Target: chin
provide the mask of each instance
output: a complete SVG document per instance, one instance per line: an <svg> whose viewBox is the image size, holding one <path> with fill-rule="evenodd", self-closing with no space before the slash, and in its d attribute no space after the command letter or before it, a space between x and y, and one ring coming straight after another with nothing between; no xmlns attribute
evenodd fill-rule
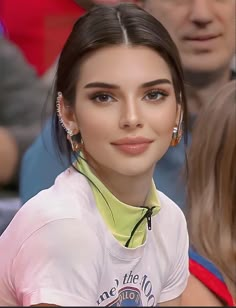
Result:
<svg viewBox="0 0 236 308"><path fill-rule="evenodd" d="M134 161L127 164L118 164L116 170L112 169L116 172L124 176L131 177L135 177L139 176L150 175L152 176L156 162L152 164L150 164L150 161L147 165L145 162L139 161L141 162L136 161L135 163Z"/></svg>
<svg viewBox="0 0 236 308"><path fill-rule="evenodd" d="M224 68L228 66L230 67L230 64L233 58L227 59L221 57L217 57L213 55L208 54L206 55L198 55L194 57L194 56L190 59L183 60L183 66L185 71L194 74L201 74L199 73L206 74L211 74L220 71Z"/></svg>

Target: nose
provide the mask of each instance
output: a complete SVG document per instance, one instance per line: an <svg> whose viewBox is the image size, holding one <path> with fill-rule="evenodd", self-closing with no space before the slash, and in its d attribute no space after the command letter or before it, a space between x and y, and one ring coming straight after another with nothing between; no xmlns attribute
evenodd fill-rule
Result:
<svg viewBox="0 0 236 308"><path fill-rule="evenodd" d="M196 0L192 0L190 15L190 18L191 22L195 24L196 26L204 28L206 26L210 23L212 22L214 14L213 11L213 5L212 0Z"/></svg>
<svg viewBox="0 0 236 308"><path fill-rule="evenodd" d="M119 124L121 129L130 129L141 128L143 127L143 123L142 118L141 111L136 101L134 100L129 100L131 101L127 101L123 104L120 116L120 122Z"/></svg>

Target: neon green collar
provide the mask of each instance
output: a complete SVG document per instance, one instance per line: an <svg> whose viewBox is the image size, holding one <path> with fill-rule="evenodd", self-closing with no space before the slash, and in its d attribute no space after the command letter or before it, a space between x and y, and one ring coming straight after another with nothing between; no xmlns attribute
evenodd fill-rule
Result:
<svg viewBox="0 0 236 308"><path fill-rule="evenodd" d="M78 158L79 163L76 163L76 166L80 172L90 179L91 182L90 185L94 195L97 207L105 222L115 238L123 245L127 242L134 227L145 214L148 208L154 207L152 216L157 214L160 209L160 205L155 186L154 181L152 181L151 189L146 201L145 208L141 207L137 207L131 206L120 201L115 197L97 177L93 174L86 161L82 158ZM146 237L146 227L147 223L145 218L139 226L135 232L130 242L129 247L134 248L141 245L144 241ZM83 157L82 152L80 155Z"/></svg>

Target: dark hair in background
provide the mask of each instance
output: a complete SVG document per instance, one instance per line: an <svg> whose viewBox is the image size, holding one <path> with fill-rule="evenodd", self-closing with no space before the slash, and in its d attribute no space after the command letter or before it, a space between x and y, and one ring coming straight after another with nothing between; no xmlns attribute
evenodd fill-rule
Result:
<svg viewBox="0 0 236 308"><path fill-rule="evenodd" d="M87 13L78 19L73 28L71 33L66 42L60 56L57 71L54 89L54 95L53 99L54 103L53 121L55 137L56 142L59 147L60 152L66 153L71 163L71 147L66 137L66 133L59 122L56 111L56 99L58 91L62 92L64 98L68 105L73 107L75 103L76 89L76 85L79 78L79 70L84 57L97 50L107 46L117 45L146 46L156 51L165 61L170 68L177 101L182 105L183 113L183 128L186 139L187 123L187 111L186 100L181 62L177 48L167 31L158 20L139 7L133 4L122 3L116 6L109 6L99 5L94 7ZM76 136L80 141L80 134Z"/></svg>

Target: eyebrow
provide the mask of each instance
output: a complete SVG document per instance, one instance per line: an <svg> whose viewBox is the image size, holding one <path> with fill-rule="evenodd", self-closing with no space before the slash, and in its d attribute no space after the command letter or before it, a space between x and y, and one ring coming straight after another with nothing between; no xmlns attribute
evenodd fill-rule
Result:
<svg viewBox="0 0 236 308"><path fill-rule="evenodd" d="M143 88L145 88L161 84L172 84L172 82L168 79L155 79L157 80L150 81L145 83L140 86Z"/></svg>
<svg viewBox="0 0 236 308"><path fill-rule="evenodd" d="M117 85L112 84L101 82L93 82L91 83L90 83L84 86L86 87L83 88L104 88L117 89L121 88Z"/></svg>
<svg viewBox="0 0 236 308"><path fill-rule="evenodd" d="M119 89L120 87L118 85L112 84L101 82L91 82L93 83L89 83L83 88L104 88L115 89ZM161 84L172 84L172 82L168 79L155 79L157 80L150 81L145 83L141 85L141 88L145 88Z"/></svg>

